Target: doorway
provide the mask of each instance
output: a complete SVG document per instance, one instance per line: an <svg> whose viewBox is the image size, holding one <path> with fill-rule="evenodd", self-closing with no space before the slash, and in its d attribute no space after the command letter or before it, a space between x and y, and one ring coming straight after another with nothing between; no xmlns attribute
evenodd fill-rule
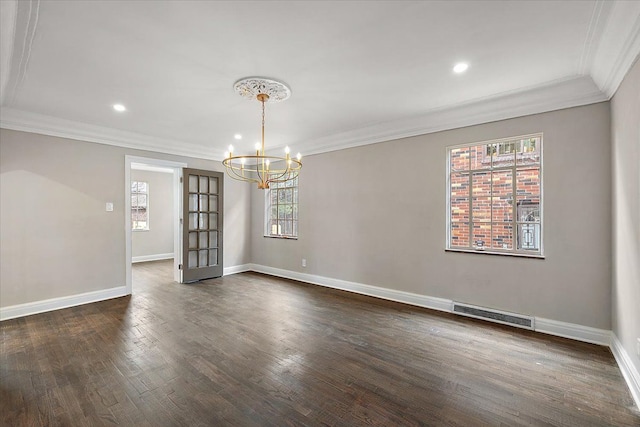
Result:
<svg viewBox="0 0 640 427"><path fill-rule="evenodd" d="M187 167L187 163L169 161L165 160L125 155L125 208L126 272L126 290L128 295L132 293L133 230L134 220L132 216L132 170L160 171L171 175L172 185L172 201L171 205L173 230L173 243L172 247L173 257L173 279L177 282L182 282L182 273L179 267L182 257L182 231L180 223L182 204L182 187L181 183L182 169ZM138 227L144 227L145 216L141 213L146 209L147 214L153 211L153 200L150 205L145 207L143 202L138 205L141 214L135 220ZM136 190L143 190L149 188L144 186L136 186ZM152 223L153 219L147 216L148 225ZM165 254L168 259L171 252Z"/></svg>

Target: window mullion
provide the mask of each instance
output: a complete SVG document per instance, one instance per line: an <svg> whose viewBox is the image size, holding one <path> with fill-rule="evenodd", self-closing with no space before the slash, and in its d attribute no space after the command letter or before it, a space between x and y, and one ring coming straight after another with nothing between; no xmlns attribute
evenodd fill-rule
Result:
<svg viewBox="0 0 640 427"><path fill-rule="evenodd" d="M490 218L489 222L490 228L490 235L489 248L490 250L493 246L493 175L494 173L492 169L490 172L490 190L489 194L490 214Z"/></svg>
<svg viewBox="0 0 640 427"><path fill-rule="evenodd" d="M513 240L512 244L514 253L519 251L518 244L518 238L517 215L517 175L517 168L516 164L517 160L517 155L512 166L512 222L513 236Z"/></svg>
<svg viewBox="0 0 640 427"><path fill-rule="evenodd" d="M472 238L473 240L473 191L472 182L473 184L472 176L472 172L469 172L469 178L468 176L469 184L468 182L469 192L469 227L468 231L469 241L468 245L469 249L473 249Z"/></svg>
<svg viewBox="0 0 640 427"><path fill-rule="evenodd" d="M494 152L493 150L490 158L490 162L489 179L490 177L489 194L490 216L489 221L490 233L489 250L491 250L493 243L493 176L494 172L493 163L494 158L497 155L500 148L500 144L497 144Z"/></svg>

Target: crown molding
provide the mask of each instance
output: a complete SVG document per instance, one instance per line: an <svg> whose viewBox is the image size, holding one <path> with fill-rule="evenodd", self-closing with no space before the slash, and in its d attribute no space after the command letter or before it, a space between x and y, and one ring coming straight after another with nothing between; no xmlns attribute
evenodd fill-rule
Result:
<svg viewBox="0 0 640 427"><path fill-rule="evenodd" d="M391 122L373 124L346 132L298 142L300 149L305 155L321 153L507 119L610 100L627 72L640 55L640 2L597 0L594 5L580 60L576 67L576 76L429 111L423 114ZM0 116L0 127L4 128L142 150L214 160L223 160L223 150L207 147L192 141L177 141L42 115L3 107ZM30 45L37 29L39 0L18 1L2 0L2 49L0 65L5 69L0 82L0 105L8 105L25 74L29 59ZM5 42L9 42L13 49L4 49ZM10 66L4 68L6 60Z"/></svg>
<svg viewBox="0 0 640 427"><path fill-rule="evenodd" d="M611 9L596 50L590 70L591 76L602 92L606 94L609 99L613 96L628 71L640 55L640 2L618 2L611 2Z"/></svg>
<svg viewBox="0 0 640 427"><path fill-rule="evenodd" d="M317 139L297 143L305 155L316 154L392 140L437 132L535 114L607 101L608 97L602 93L589 76L578 76L573 78L543 84L522 90L506 92L497 96L484 98L470 102L433 110L417 117L378 124Z"/></svg>
<svg viewBox="0 0 640 427"><path fill-rule="evenodd" d="M12 62L16 28L18 5L15 0L9 0L5 1L0 1L0 69L4 71L0 73L0 106L4 103L6 96Z"/></svg>
<svg viewBox="0 0 640 427"><path fill-rule="evenodd" d="M612 1L598 0L594 2L592 14L586 36L580 61L577 70L577 74L582 75L589 75L597 49L603 33L607 25L613 4Z"/></svg>
<svg viewBox="0 0 640 427"><path fill-rule="evenodd" d="M459 104L440 109L432 110L421 116L378 124L316 139L308 140L297 144L305 155L317 154L403 138L551 111L606 101L608 97L601 92L589 76L579 76L516 91L506 92L497 96L479 99L469 103ZM195 143L180 142L61 119L53 117L6 108L2 108L0 119L0 127L8 129L17 130L148 151L214 160L223 160L222 150L204 149Z"/></svg>
<svg viewBox="0 0 640 427"><path fill-rule="evenodd" d="M40 0L26 0L14 2L10 0L2 12L4 14L8 11L10 15L2 18L2 25L9 24L8 29L2 29L2 38L8 37L11 47L7 52L3 52L2 57L4 72L0 95L0 105L9 104L13 102L17 93L26 79L32 51L32 46L35 39L39 20ZM5 59L5 55L11 56Z"/></svg>
<svg viewBox="0 0 640 427"><path fill-rule="evenodd" d="M2 107L0 117L0 128L34 133L77 140L147 151L212 160L218 160L224 156L221 152L192 143L149 136L133 132L125 131L58 118L50 116Z"/></svg>

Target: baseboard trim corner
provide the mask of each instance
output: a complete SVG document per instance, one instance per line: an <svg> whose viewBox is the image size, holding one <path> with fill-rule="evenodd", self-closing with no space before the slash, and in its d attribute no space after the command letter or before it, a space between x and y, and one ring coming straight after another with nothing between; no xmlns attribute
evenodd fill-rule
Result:
<svg viewBox="0 0 640 427"><path fill-rule="evenodd" d="M252 267L251 269L252 264L240 264L242 265L237 265L228 267L224 267L223 271L223 275L225 276L249 271L252 271Z"/></svg>
<svg viewBox="0 0 640 427"><path fill-rule="evenodd" d="M0 308L0 321L12 319L76 306L110 299L128 295L125 285L112 288L73 295L32 302L10 306Z"/></svg>
<svg viewBox="0 0 640 427"><path fill-rule="evenodd" d="M637 409L640 410L640 374L633 363L630 357L615 333L612 333L612 340L611 349L615 359L620 369L629 389Z"/></svg>

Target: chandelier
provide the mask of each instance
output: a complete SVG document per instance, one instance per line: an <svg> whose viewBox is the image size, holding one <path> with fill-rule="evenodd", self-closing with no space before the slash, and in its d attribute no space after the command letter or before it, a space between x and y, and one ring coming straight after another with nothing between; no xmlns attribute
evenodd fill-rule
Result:
<svg viewBox="0 0 640 427"><path fill-rule="evenodd" d="M265 151L265 104L283 101L289 98L291 94L290 88L283 83L274 80L257 77L248 77L237 81L234 85L235 91L243 97L251 100L256 99L261 103L262 113L261 142L256 143L255 150L255 155L234 155L233 146L229 146L229 151L225 153L223 164L226 168L228 174L231 178L247 182L257 183L259 189L268 189L271 183L281 183L296 178L302 166L300 152L295 158L291 157L289 147L285 147L285 157L267 155Z"/></svg>

